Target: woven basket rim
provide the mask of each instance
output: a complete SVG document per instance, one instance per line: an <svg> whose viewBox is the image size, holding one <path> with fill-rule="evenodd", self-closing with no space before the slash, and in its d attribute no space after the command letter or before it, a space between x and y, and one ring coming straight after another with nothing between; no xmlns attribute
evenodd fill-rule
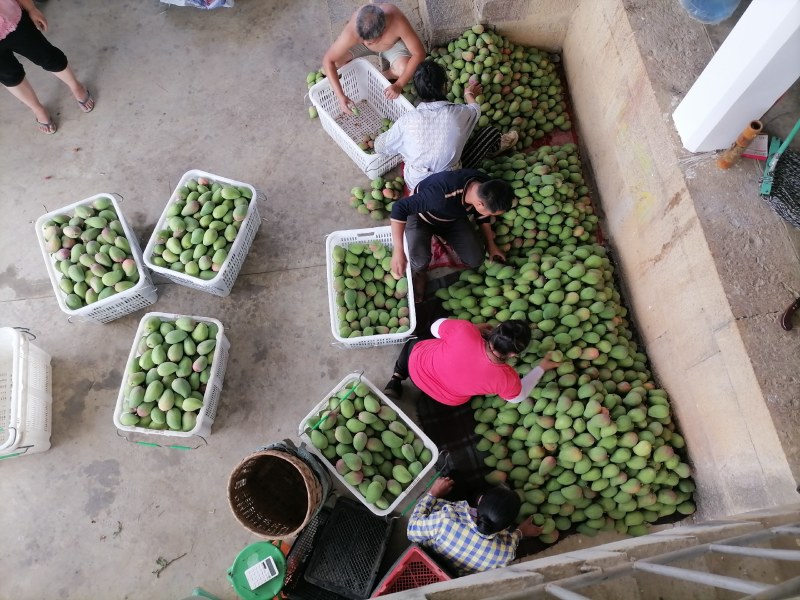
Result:
<svg viewBox="0 0 800 600"><path fill-rule="evenodd" d="M271 449L255 452L243 458L232 471L228 480L227 492L228 504L237 521L253 534L269 539L284 539L294 535L308 524L322 501L322 487L312 469L302 460L286 452ZM235 482L245 465L262 457L268 457L280 459L292 465L301 476L307 492L308 498L306 513L302 523L296 528L288 533L278 534L269 534L252 526L251 524L240 517L233 502L232 494Z"/></svg>

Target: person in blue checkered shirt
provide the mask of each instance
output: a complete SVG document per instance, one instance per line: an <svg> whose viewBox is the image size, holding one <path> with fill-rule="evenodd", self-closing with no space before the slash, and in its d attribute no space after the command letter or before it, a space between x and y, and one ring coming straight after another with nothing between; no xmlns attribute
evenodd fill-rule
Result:
<svg viewBox="0 0 800 600"><path fill-rule="evenodd" d="M519 512L521 502L516 492L503 485L491 489L479 498L475 510L465 501L453 502L442 499L453 489L453 480L447 477L440 477L432 485L429 492L418 501L408 523L407 532L408 539L430 550L459 576L505 566L515 558L517 547L523 537L540 535L542 529L527 519L515 529L511 529Z"/></svg>

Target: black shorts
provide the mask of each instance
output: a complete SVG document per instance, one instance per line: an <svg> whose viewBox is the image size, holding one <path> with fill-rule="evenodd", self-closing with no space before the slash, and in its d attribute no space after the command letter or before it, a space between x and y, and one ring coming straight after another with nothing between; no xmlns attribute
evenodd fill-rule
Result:
<svg viewBox="0 0 800 600"><path fill-rule="evenodd" d="M25 70L14 54L15 53L25 57L48 72L62 72L68 65L67 58L61 50L52 45L36 27L27 12L23 9L21 19L16 29L0 41L0 83L7 87L13 87L19 85L25 77Z"/></svg>

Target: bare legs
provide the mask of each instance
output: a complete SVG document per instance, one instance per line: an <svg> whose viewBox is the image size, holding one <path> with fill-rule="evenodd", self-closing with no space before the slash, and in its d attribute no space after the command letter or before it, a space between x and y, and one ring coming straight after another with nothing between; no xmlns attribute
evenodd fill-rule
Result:
<svg viewBox="0 0 800 600"><path fill-rule="evenodd" d="M39 100L29 81L25 78L19 85L7 88L9 92L32 110L41 130L46 133L55 133L55 128L50 122L50 115Z"/></svg>
<svg viewBox="0 0 800 600"><path fill-rule="evenodd" d="M29 81L25 77L19 85L7 88L9 92L29 108L34 114L40 130L46 133L55 133L56 129L46 108L42 105ZM76 77L72 70L69 66L63 70L53 74L67 85L83 111L88 112L94 108L94 102L87 89Z"/></svg>
<svg viewBox="0 0 800 600"><path fill-rule="evenodd" d="M53 74L67 85L75 98L81 104L83 112L88 112L93 108L94 104L93 100L89 96L88 90L76 77L70 66L67 66L64 70Z"/></svg>

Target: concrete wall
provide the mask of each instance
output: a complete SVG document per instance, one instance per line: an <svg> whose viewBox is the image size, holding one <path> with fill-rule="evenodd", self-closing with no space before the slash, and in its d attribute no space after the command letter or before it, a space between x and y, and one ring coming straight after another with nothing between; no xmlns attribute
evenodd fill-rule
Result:
<svg viewBox="0 0 800 600"><path fill-rule="evenodd" d="M563 53L568 82L585 151L596 177L604 225L628 288L627 298L653 367L669 392L687 443L699 486L699 516L719 516L795 501L795 483L741 335L683 174L678 167L674 132L659 105L629 20L644 17L620 0L584 0L574 13L565 38Z"/></svg>
<svg viewBox="0 0 800 600"><path fill-rule="evenodd" d="M605 227L627 287L626 297L655 372L669 393L687 443L699 488L699 518L715 517L795 501L796 476L800 475L800 417L796 408L799 384L796 375L797 339L776 338L776 312L800 281L790 254L790 242L770 213L746 198L753 178L733 170L723 177L710 159L689 169L680 167L681 147L668 114L713 55L707 30L687 17L677 2L632 0L422 0L419 10L430 38L442 41L459 34L471 21L490 22L518 43L562 50L582 149L596 180ZM759 235L741 238L741 230L753 227ZM732 207L734 197L747 205Z"/></svg>

